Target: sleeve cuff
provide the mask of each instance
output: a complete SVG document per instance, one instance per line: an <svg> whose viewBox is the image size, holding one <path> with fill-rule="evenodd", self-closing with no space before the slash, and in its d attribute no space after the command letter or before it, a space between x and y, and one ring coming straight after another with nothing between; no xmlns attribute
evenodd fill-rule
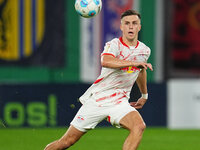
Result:
<svg viewBox="0 0 200 150"><path fill-rule="evenodd" d="M110 55L114 57L115 57L115 55L110 53L102 53L101 56L106 55Z"/></svg>

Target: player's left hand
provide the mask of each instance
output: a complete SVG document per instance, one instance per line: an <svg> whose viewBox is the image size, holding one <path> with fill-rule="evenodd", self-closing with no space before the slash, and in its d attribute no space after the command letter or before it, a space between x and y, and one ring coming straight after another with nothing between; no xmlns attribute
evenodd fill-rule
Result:
<svg viewBox="0 0 200 150"><path fill-rule="evenodd" d="M147 63L147 67L152 71L153 71L153 68L151 63Z"/></svg>
<svg viewBox="0 0 200 150"><path fill-rule="evenodd" d="M135 108L137 109L141 109L144 105L146 103L147 99L141 98L139 98L137 102L130 102L130 105Z"/></svg>

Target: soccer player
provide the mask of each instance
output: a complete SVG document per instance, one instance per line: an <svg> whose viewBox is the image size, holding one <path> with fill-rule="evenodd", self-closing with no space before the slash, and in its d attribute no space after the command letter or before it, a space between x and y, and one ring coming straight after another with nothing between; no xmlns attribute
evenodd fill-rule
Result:
<svg viewBox="0 0 200 150"><path fill-rule="evenodd" d="M145 128L145 124L141 116L137 110L143 107L148 98L146 75L147 77L146 69L153 70L151 64L146 62L150 55L150 48L138 40L138 33L141 29L141 17L139 13L133 10L128 10L121 14L121 23L120 28L122 32L122 37L113 39L105 44L104 50L101 55L101 62L102 68L100 76L98 78L80 98L80 102L83 104L72 121L70 126L65 134L59 139L47 145L45 150L63 150L68 148L78 141L89 129L94 129L97 124L106 118L113 125L117 127L122 127L130 131L123 145L123 150L136 150L141 140ZM132 86L136 81L141 93L141 97L135 102L129 103L129 98Z"/></svg>

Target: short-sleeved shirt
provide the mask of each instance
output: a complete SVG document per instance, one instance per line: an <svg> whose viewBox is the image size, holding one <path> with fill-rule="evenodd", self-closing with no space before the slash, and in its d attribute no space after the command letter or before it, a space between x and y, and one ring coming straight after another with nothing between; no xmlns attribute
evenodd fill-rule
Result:
<svg viewBox="0 0 200 150"><path fill-rule="evenodd" d="M136 80L139 74L140 70L141 69L132 66L119 69L115 69L103 67L102 68L100 76L97 79L80 98L81 103L83 104L92 96L93 98L97 103L99 107L104 106L116 105L123 102L124 101L128 101L130 97L130 94L132 87ZM137 62L147 62L148 59L150 55L150 48L148 47L143 43L139 41L137 41L137 45L135 46L129 46L124 43L122 39L122 37L118 38L116 38L106 43L104 47L104 51L102 52L101 56L106 55L111 55L116 58L123 60L125 60Z"/></svg>

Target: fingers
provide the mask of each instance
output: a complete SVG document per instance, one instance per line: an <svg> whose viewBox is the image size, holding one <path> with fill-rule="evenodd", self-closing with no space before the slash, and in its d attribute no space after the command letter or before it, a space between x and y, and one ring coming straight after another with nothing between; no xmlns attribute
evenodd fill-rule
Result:
<svg viewBox="0 0 200 150"><path fill-rule="evenodd" d="M147 69L147 64L145 63L141 65L144 67L142 68Z"/></svg>
<svg viewBox="0 0 200 150"><path fill-rule="evenodd" d="M141 109L143 106L140 104L136 102L130 102L130 105L136 109Z"/></svg>
<svg viewBox="0 0 200 150"><path fill-rule="evenodd" d="M141 109L143 107L141 106L134 106L135 109Z"/></svg>
<svg viewBox="0 0 200 150"><path fill-rule="evenodd" d="M144 106L141 105L136 103L133 107L136 109L140 109Z"/></svg>
<svg viewBox="0 0 200 150"><path fill-rule="evenodd" d="M147 100L143 98L139 98L137 102L130 102L130 105L136 109L141 109L143 107Z"/></svg>
<svg viewBox="0 0 200 150"><path fill-rule="evenodd" d="M149 63L147 63L147 67L152 71L153 71L153 68L151 64Z"/></svg>
<svg viewBox="0 0 200 150"><path fill-rule="evenodd" d="M130 104L133 108L137 102L130 102Z"/></svg>
<svg viewBox="0 0 200 150"><path fill-rule="evenodd" d="M133 66L138 67L136 68L141 68L148 69L148 68L152 71L153 71L153 67L152 67L151 63L139 62L135 62Z"/></svg>
<svg viewBox="0 0 200 150"><path fill-rule="evenodd" d="M153 70L153 68L151 64L149 63L143 63L141 64L144 69L145 69L149 68L152 72Z"/></svg>
<svg viewBox="0 0 200 150"><path fill-rule="evenodd" d="M147 64L143 62L139 63L136 65L136 67L141 68L147 69Z"/></svg>

